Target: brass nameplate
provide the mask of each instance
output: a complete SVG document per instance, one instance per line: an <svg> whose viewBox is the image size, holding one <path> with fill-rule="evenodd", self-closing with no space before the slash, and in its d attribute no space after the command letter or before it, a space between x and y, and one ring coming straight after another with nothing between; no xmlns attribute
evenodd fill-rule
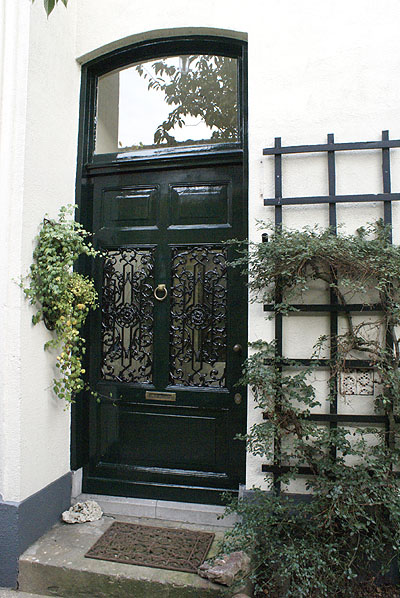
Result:
<svg viewBox="0 0 400 598"><path fill-rule="evenodd" d="M146 391L145 398L148 400L167 401L171 402L175 402L176 400L176 393L168 392Z"/></svg>

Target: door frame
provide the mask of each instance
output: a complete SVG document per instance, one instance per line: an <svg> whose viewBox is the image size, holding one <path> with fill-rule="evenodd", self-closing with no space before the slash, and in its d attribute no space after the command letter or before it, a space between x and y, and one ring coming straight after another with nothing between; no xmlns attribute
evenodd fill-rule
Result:
<svg viewBox="0 0 400 598"><path fill-rule="evenodd" d="M242 216L245 229L248 230L248 146L247 123L247 42L234 38L204 35L184 35L175 37L149 40L132 44L94 59L82 66L76 187L77 218L87 231L92 230L91 211L85 208L91 199L91 186L88 181L88 174L101 171L105 173L109 167L115 172L139 169L176 168L177 164L188 166L213 164L217 158L219 163L239 161L243 170L243 203ZM193 151L180 153L175 149L156 150L153 155L146 154L143 158L138 154L121 158L116 154L105 154L94 156L95 126L95 116L97 97L97 82L99 76L137 61L178 54L177 53L220 54L238 59L239 91L238 101L239 113L240 141L232 144L216 144L207 146L196 146ZM71 469L76 470L89 462L89 402L83 394L76 398L71 410ZM84 274L90 274L89 260L85 256L78 261L77 269ZM88 323L82 332L84 337L88 338L89 328ZM88 366L90 346L85 357L85 365Z"/></svg>

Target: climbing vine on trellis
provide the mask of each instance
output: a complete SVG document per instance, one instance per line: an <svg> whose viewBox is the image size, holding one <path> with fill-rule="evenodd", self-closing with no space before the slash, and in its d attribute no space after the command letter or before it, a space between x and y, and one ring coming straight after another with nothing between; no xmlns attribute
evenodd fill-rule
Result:
<svg viewBox="0 0 400 598"><path fill-rule="evenodd" d="M250 272L249 285L253 300L272 305L271 319L276 314L287 316L296 311L305 293L317 290L332 295L342 314L339 333L316 338L315 352L307 367L280 355L275 342L258 341L252 344L252 353L246 363L243 382L251 385L257 408L262 410L263 419L251 427L244 439L250 452L277 466L274 480L267 476L270 492L257 492L254 501L236 501L230 506L244 517L225 541L228 548L244 548L252 554L257 596L309 598L332 597L348 598L359 595L360 578L372 580L380 569L384 572L400 549L400 501L396 470L399 464L397 412L400 396L399 360L400 292L400 247L390 244L390 230L380 221L359 229L354 235L333 234L330 229L308 228L292 231L279 226L269 235L268 242L238 245L242 254L233 265ZM327 392L329 400L335 400L338 377L346 373L352 360L361 359L376 372L380 390L374 395L375 410L386 424L331 425L312 417L322 406L311 383L311 377L325 344L336 346L329 363L330 375ZM312 500L298 503L282 490L299 480L299 473ZM362 304L356 319L351 309L355 303Z"/></svg>

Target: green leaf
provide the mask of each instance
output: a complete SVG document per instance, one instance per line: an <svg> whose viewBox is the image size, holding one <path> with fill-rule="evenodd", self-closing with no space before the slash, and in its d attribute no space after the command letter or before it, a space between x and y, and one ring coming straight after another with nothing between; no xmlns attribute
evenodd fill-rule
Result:
<svg viewBox="0 0 400 598"><path fill-rule="evenodd" d="M44 6L47 16L49 16L55 6L56 0L44 0Z"/></svg>

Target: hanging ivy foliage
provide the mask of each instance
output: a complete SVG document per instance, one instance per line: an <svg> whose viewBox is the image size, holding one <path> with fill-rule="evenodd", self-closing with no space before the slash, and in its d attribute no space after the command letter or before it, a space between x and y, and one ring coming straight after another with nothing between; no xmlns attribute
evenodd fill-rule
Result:
<svg viewBox="0 0 400 598"><path fill-rule="evenodd" d="M44 4L44 8L46 12L46 13L48 17L55 7L55 5L60 1L58 0L43 0ZM69 0L59 0L65 5L63 6L67 7L68 1ZM32 4L34 1L36 0L32 0Z"/></svg>
<svg viewBox="0 0 400 598"><path fill-rule="evenodd" d="M349 424L318 422L309 417L312 412L326 413L311 382L314 365L307 367L279 355L275 342L258 341L252 344L252 353L246 363L243 382L250 385L257 405L263 415L244 438L251 453L278 467L274 485L268 476L269 492L256 491L253 501L233 501L228 509L241 514L241 522L225 540L225 549L246 549L252 555L257 597L292 598L353 598L364 595L361 582L372 582L397 559L400 549L400 506L399 481L396 472L400 465L398 410L400 395L399 348L400 312L400 247L390 244L390 230L381 221L360 229L353 235L333 235L330 229L306 228L302 230L274 229L266 243L254 243L238 247L243 255L233 264L250 273L249 284L254 301L270 304L273 312L288 316L303 300L304 293L324 293L328 300L331 292L341 308L339 334L321 337L316 341L314 360L325 346L335 347L331 360L326 361L331 373L327 388L327 398L335 402L341 377L348 372L348 359L365 360L375 372L379 383L374 399L376 415L387 416L388 426L371 423ZM311 498L299 503L285 491L305 471L310 472L301 478ZM352 413L358 413L354 395L345 397ZM350 307L354 303L365 307L354 316ZM373 318L367 307L372 305L376 311Z"/></svg>
<svg viewBox="0 0 400 598"><path fill-rule="evenodd" d="M38 309L32 318L33 325L43 321L48 329L54 331L54 338L45 343L45 349L58 348L57 365L60 375L53 380L53 388L56 395L68 403L73 402L76 395L86 387L83 378L85 371L81 363L85 350L85 342L79 332L90 310L96 307L97 296L93 281L87 277L73 271L73 265L81 255L94 257L99 254L88 240L89 234L72 217L74 206L61 207L57 221L44 217L37 240L37 244L33 254L33 260L28 277L21 285L27 298Z"/></svg>

